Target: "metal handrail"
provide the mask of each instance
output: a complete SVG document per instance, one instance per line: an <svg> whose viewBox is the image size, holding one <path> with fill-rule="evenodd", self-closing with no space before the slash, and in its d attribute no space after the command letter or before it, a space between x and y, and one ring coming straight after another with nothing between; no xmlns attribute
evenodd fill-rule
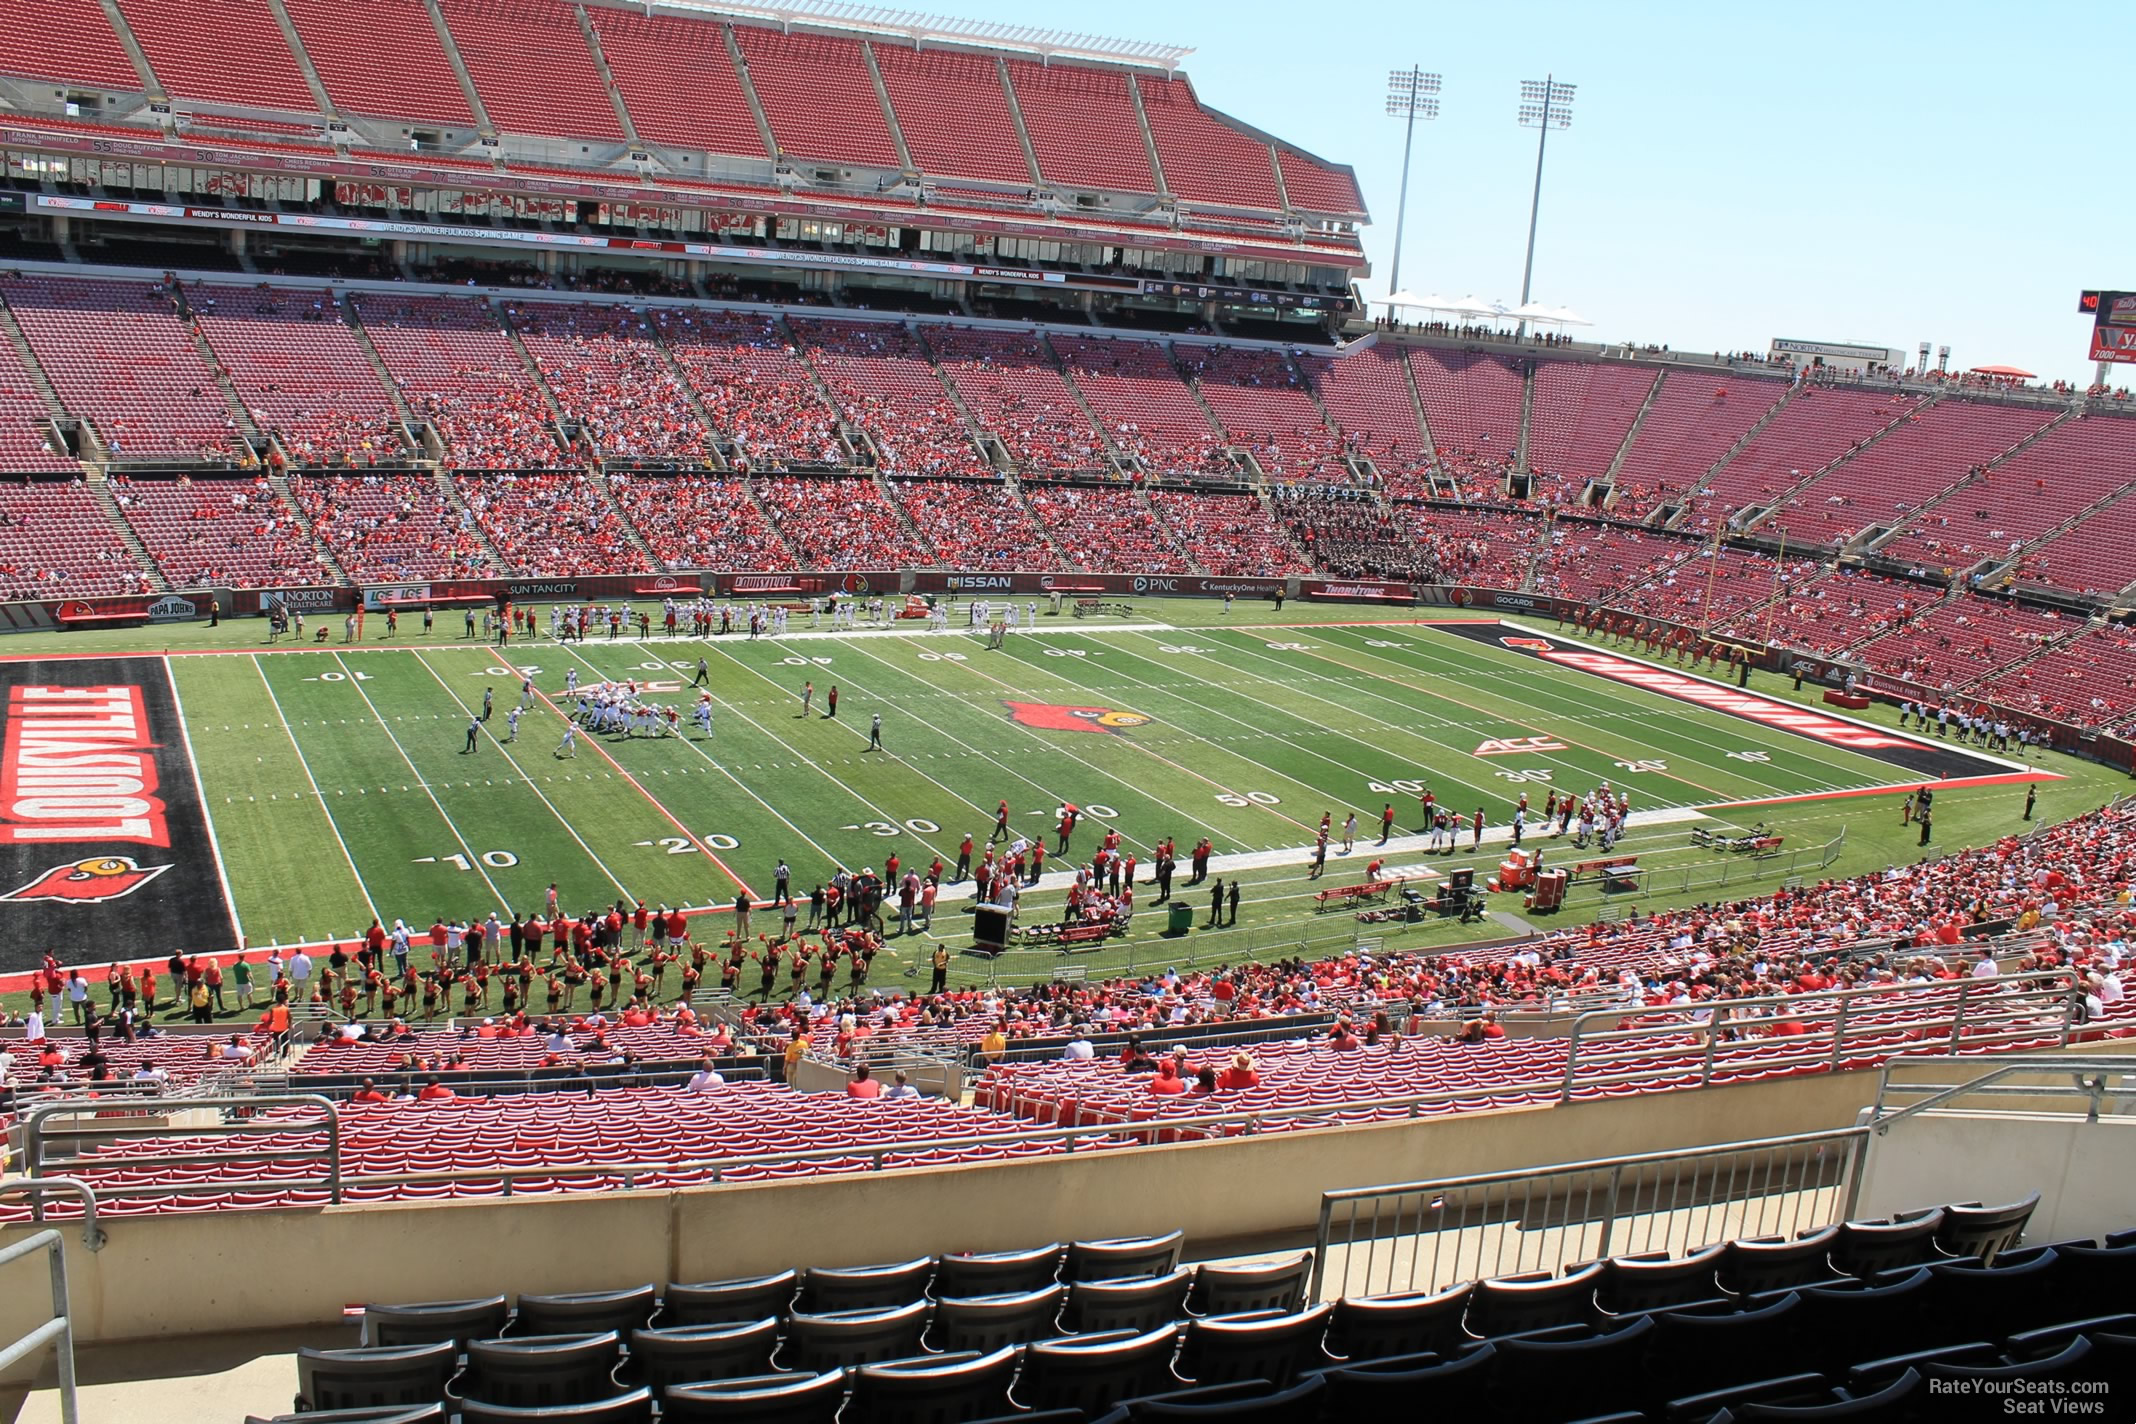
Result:
<svg viewBox="0 0 2136 1424"><path fill-rule="evenodd" d="M52 1304L51 1318L0 1349L0 1371L9 1367L49 1345L55 1345L62 1424L78 1424L78 1390L64 1248L60 1233L48 1228L0 1249L0 1267L41 1251L48 1255Z"/></svg>
<svg viewBox="0 0 2136 1424"><path fill-rule="evenodd" d="M0 1182L0 1195L29 1194L38 1198L32 1209L41 1212L43 1194L57 1191L71 1192L80 1198L83 1206L83 1245L91 1252L100 1251L108 1239L99 1222L97 1193L89 1183L70 1177L23 1177Z"/></svg>
<svg viewBox="0 0 2136 1424"><path fill-rule="evenodd" d="M192 1111L218 1108L226 1112L285 1106L318 1107L324 1122L268 1118L244 1122L225 1121L187 1129L185 1136L235 1136L277 1130L299 1131L324 1125L326 1132L326 1187L337 1204L341 1199L342 1135L338 1107L331 1098L315 1093L285 1093L214 1099L194 1097L126 1100L125 1112ZM101 1099L74 1099L33 1105L21 1115L24 1169L30 1178L43 1179L46 1120L111 1112L112 1102ZM121 1120L95 1127L97 1136L138 1138L169 1134L168 1126L128 1126ZM182 1157L138 1159L141 1165L167 1166L249 1159L260 1154L241 1154L237 1157L188 1154ZM310 1155L302 1152L284 1152L277 1157ZM129 1168L137 1159L125 1159Z"/></svg>
<svg viewBox="0 0 2136 1424"><path fill-rule="evenodd" d="M1999 975L1992 979L1965 979L1823 991L1810 995L1775 995L1702 1001L1652 1008L1646 1013L1703 1015L1705 1021L1598 1031L1587 1026L1600 1018L1622 1019L1627 1011L1612 1009L1589 1010L1578 1015L1571 1025L1562 1094L1568 1101L1579 1080L1583 1044L1592 1060L1595 1047L1670 1037L1705 1040L1701 1085L1708 1084L1723 1029L1755 1027L1760 1020L1746 1015L1750 1010L1786 1008L1795 1019L1833 1013L1833 1026L1801 1037L1833 1035L1831 1062L1841 1062L1849 1004L1876 999L1898 1004L1910 1001L1951 1002L1955 1008L1950 1030L1953 1049L1962 1038L1966 1005L1992 993L1999 995L2016 983L2034 986L2017 990L2019 996L2053 998L2059 1002L2062 1040L2066 1044L2082 996L2074 984L2056 984L2069 978L2067 971L2040 971L2022 975Z"/></svg>
<svg viewBox="0 0 2136 1424"><path fill-rule="evenodd" d="M1869 1111L1869 1125L1881 1136L1895 1122L1943 1107L1956 1099L1977 1094L1992 1097L2084 1096L2089 1101L2086 1121L2097 1122L2101 1103L2109 1098L2126 1098L2136 1104L2136 1086L2114 1087L2107 1080L2114 1075L2136 1081L2136 1056L2102 1055L2057 1055L1988 1067L1973 1058L1923 1057L1886 1065L1881 1074L1878 1093ZM1928 1068L1938 1065L1958 1065L1985 1070L1965 1083L1923 1083L1909 1087L1892 1083L1893 1068ZM2072 1074L2072 1088L2039 1084L1999 1086L2003 1080L2020 1075L2066 1073ZM1926 1098L1894 1108L1889 1105L1888 1096L1895 1092L1925 1092ZM2088 1081L2083 1075L2090 1073L2101 1075Z"/></svg>

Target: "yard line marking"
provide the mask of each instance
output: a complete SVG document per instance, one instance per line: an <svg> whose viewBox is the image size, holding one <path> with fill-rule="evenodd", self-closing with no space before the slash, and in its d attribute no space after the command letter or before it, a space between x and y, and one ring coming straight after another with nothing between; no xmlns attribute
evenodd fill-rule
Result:
<svg viewBox="0 0 2136 1424"><path fill-rule="evenodd" d="M526 768L489 730L486 724L482 728L483 733L523 778L528 786L559 823L622 895L635 901L636 897L581 837L575 828L525 772ZM418 661L446 693L466 712L473 715L473 708L452 691L421 651L413 650Z"/></svg>
<svg viewBox="0 0 2136 1424"><path fill-rule="evenodd" d="M416 783L432 802L447 830L453 837L473 868L491 891L499 907L510 913L512 906L488 873L479 855L475 853L422 775L397 737L388 726L359 679L353 677L340 652L336 650L332 653L336 662L378 722L415 778Z"/></svg>
<svg viewBox="0 0 2136 1424"><path fill-rule="evenodd" d="M233 933L240 947L246 943L234 896L231 891L213 820L200 778L199 764L195 757L174 669L166 655L161 661L172 696L180 733L193 782L196 797L200 803L218 879Z"/></svg>
<svg viewBox="0 0 2136 1424"><path fill-rule="evenodd" d="M1085 769L1094 772L1184 819L1191 825L1200 825L1200 818L1155 796L1146 789L1093 763L1085 763ZM1063 797L981 750L977 755L1051 798L1056 806L1068 804L1072 798ZM966 664L965 669L1007 691L1018 692L1013 686L993 677L977 666ZM1054 750L1031 730L1011 721L1008 725L1042 747ZM862 654L909 679L913 676L863 649ZM1145 849L1150 849L1152 844L1137 837L1126 837ZM967 749L965 755L976 754Z"/></svg>
<svg viewBox="0 0 2136 1424"><path fill-rule="evenodd" d="M819 772L885 821L894 824L900 824L900 819L862 795L850 784L832 773L822 763L812 763ZM978 806L946 785L927 775L910 761L892 756L890 760L895 764L907 767L948 794L954 799L979 810ZM710 645L730 663L778 687L778 683L767 674L749 666L715 643ZM734 714L767 737L799 755L799 750L736 708ZM906 832L911 834L935 855L946 855L943 847L928 839L925 835L906 827ZM868 734L848 722L841 720L840 727L865 741Z"/></svg>
<svg viewBox="0 0 2136 1424"><path fill-rule="evenodd" d="M815 840L710 754L696 741L683 736L680 740L745 794L791 830L826 859L832 866L842 869L847 868L842 859ZM560 645L561 649L569 653L596 675L608 680L600 668L572 647ZM714 693L713 700L726 706ZM737 711L736 716L749 720ZM679 768L682 772L687 773L688 768ZM669 774L664 768L662 775ZM750 891L753 900L757 897Z"/></svg>
<svg viewBox="0 0 2136 1424"><path fill-rule="evenodd" d="M254 656L252 660L273 707L314 795L318 799L321 811L342 852L345 861L374 920L380 919L377 907L353 859L352 853L333 816L327 809L320 787L291 729L279 700L267 678L258 657Z"/></svg>

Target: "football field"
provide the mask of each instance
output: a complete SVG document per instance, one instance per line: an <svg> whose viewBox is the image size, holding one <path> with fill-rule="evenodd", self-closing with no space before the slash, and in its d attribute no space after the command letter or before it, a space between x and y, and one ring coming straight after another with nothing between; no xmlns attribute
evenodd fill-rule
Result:
<svg viewBox="0 0 2136 1424"><path fill-rule="evenodd" d="M1168 835L1185 851L1203 834L1259 899L1310 912L1305 866L1321 815L1359 817L1359 850L1330 859L1328 884L1359 881L1386 804L1398 815L1389 869L1417 866L1420 792L1490 827L1481 853L1437 860L1493 868L1518 796L1626 788L1635 815L1625 846L1648 864L1716 854L1689 846L1694 823L1742 829L1763 821L1804 849L1835 835L1850 793L1932 781L1981 784L2038 776L2011 758L1894 733L1888 712L1872 726L1730 688L1494 621L1280 621L1263 609L1181 626L1148 614L1106 622L1047 616L994 651L966 630L810 631L803 615L787 638L516 643L508 650L369 631L354 645L219 648L166 659L85 659L79 677L124 662L167 665L223 885L197 883L185 937L203 949L351 938L370 923L537 911L553 882L566 911L635 899L725 916L740 893L764 900L784 859L802 896L836 869L954 862L963 834L983 842L1003 799L1016 833L1048 839L1064 802L1085 811L1074 849L1085 857L1108 827L1139 857ZM578 735L575 756L559 756L573 673L579 687L629 679L652 701L689 709L708 691L714 730L663 737ZM75 659L3 663L18 684ZM945 912L936 931L955 946L968 942L968 918ZM534 689L513 741L506 726L525 679ZM1025 920L1043 919L1058 890L1027 896ZM467 751L469 725L488 692L495 708ZM868 748L875 715L882 716L882 750Z"/></svg>

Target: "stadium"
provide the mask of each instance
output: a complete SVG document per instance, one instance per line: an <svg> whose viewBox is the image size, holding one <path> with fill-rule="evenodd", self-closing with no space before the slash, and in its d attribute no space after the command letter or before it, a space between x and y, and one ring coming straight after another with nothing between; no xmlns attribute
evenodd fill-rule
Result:
<svg viewBox="0 0 2136 1424"><path fill-rule="evenodd" d="M1358 169L1228 114L1172 46L846 5L636 0L0 0L0 927L0 1408L17 1420L925 1422L1349 1419L1393 1409L1558 1423L2126 1415L2136 1376L2130 873L2136 862L2136 410L2112 363L2136 360L2136 292L2084 290L2094 380L2052 382L1882 346L1775 338L1763 353L1593 340L1569 310L1394 292L1372 303ZM1439 77L1397 70L1390 112L1431 118ZM1546 137L1572 87L1530 84Z"/></svg>

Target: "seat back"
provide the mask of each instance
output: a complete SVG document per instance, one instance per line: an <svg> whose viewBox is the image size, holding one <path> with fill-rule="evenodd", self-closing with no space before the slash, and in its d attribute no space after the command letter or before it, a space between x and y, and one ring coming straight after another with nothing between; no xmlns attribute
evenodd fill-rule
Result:
<svg viewBox="0 0 2136 1424"><path fill-rule="evenodd" d="M1722 1297L1715 1275L1727 1251L1724 1243L1682 1257L1659 1260L1615 1258L1601 1262L1602 1272L1596 1299L1602 1309L1617 1315L1636 1314Z"/></svg>
<svg viewBox="0 0 2136 1424"><path fill-rule="evenodd" d="M1944 1261L1931 1266L1930 1308L1938 1312L1947 1324L1946 1334L1954 1338L1969 1325L1977 1339L1987 1335L1997 1339L2071 1318L2060 1288L2063 1266L2061 1255L2051 1247L2004 1254L2000 1264L1990 1265L1975 1257Z"/></svg>
<svg viewBox="0 0 2136 1424"><path fill-rule="evenodd" d="M1648 1378L1642 1366L1656 1328L1650 1315L1608 1333L1575 1340L1506 1339L1496 1342L1498 1363L1491 1382L1496 1408L1507 1417L1538 1420L1585 1417L1646 1403Z"/></svg>
<svg viewBox="0 0 2136 1424"><path fill-rule="evenodd" d="M457 1390L464 1399L521 1408L592 1403L616 1394L613 1376L621 1357L621 1338L613 1331L587 1335L533 1336L471 1341L467 1348L467 1367Z"/></svg>
<svg viewBox="0 0 2136 1424"><path fill-rule="evenodd" d="M667 1391L662 1407L662 1424L833 1424L846 1393L845 1373L835 1370L816 1375L766 1375L702 1385L676 1386Z"/></svg>
<svg viewBox="0 0 2136 1424"><path fill-rule="evenodd" d="M448 1424L448 1416L445 1408L440 1402L408 1408L358 1408L300 1412L267 1417L247 1415L245 1424Z"/></svg>
<svg viewBox="0 0 2136 1424"><path fill-rule="evenodd" d="M1938 1338L1947 1327L1932 1308L1931 1274L1927 1268L1919 1268L1903 1278L1886 1285L1870 1286L1849 1282L1807 1287L1798 1293L1802 1304L1792 1323L1795 1335L1795 1352L1790 1362L1800 1361L1800 1367L1838 1376L1862 1356L1864 1342L1873 1342L1868 1353L1880 1357L1890 1357L1947 1344L1966 1343L1978 1335L1969 1333L1961 1340Z"/></svg>
<svg viewBox="0 0 2136 1424"><path fill-rule="evenodd" d="M1471 1333L1486 1337L1516 1333L1563 1325L1588 1323L1594 1316L1594 1295L1602 1273L1600 1264L1591 1264L1550 1280L1490 1280L1479 1282L1469 1308L1467 1323Z"/></svg>
<svg viewBox="0 0 2136 1424"><path fill-rule="evenodd" d="M982 1297L1034 1291L1052 1285L1058 1277L1066 1248L1056 1243L1025 1251L968 1255L945 1254L936 1260L933 1290L937 1299Z"/></svg>
<svg viewBox="0 0 2136 1424"><path fill-rule="evenodd" d="M1222 1421L1226 1424L1290 1424L1319 1417L1318 1405L1327 1385L1323 1376L1314 1375L1279 1392L1265 1385L1221 1398L1209 1398L1216 1390L1183 1391L1132 1404L1127 1411L1130 1421Z"/></svg>
<svg viewBox="0 0 2136 1424"><path fill-rule="evenodd" d="M813 1373L917 1355L932 1306L923 1300L894 1309L817 1315L797 1313L789 1317L786 1341L779 1360L784 1368Z"/></svg>
<svg viewBox="0 0 2136 1424"><path fill-rule="evenodd" d="M1182 1316L1185 1299L1194 1279L1191 1268L1179 1268L1159 1277L1071 1283L1064 1319L1069 1329L1085 1333L1117 1330L1148 1331Z"/></svg>
<svg viewBox="0 0 2136 1424"><path fill-rule="evenodd" d="M1324 1303L1296 1313L1267 1312L1192 1320L1188 1326L1177 1372L1199 1384L1218 1384L1247 1379L1262 1379L1279 1389L1289 1387L1301 1374L1328 1363L1322 1344L1334 1305Z"/></svg>
<svg viewBox="0 0 2136 1424"><path fill-rule="evenodd" d="M778 1336L778 1319L767 1317L758 1321L735 1325L701 1326L633 1330L630 1335L630 1366L635 1383L649 1386L658 1397L673 1385L727 1380L770 1373Z"/></svg>
<svg viewBox="0 0 2136 1424"><path fill-rule="evenodd" d="M2072 1244L2056 1246L2072 1318L2094 1316L2127 1311L2136 1300L2136 1244L2109 1247Z"/></svg>
<svg viewBox="0 0 2136 1424"><path fill-rule="evenodd" d="M1260 1311L1294 1312L1300 1308L1310 1281L1314 1257L1309 1251L1291 1260L1263 1266L1233 1267L1204 1264L1198 1268L1187 1308L1194 1313L1207 1316L1232 1315Z"/></svg>
<svg viewBox="0 0 2136 1424"><path fill-rule="evenodd" d="M1852 1424L1894 1424L1913 1419L1916 1400L1923 1392L1923 1378L1918 1370L1909 1369L1890 1385L1872 1394L1816 1405L1785 1405L1754 1402L1737 1405L1729 1413L1742 1424L1817 1424L1821 1421L1845 1420Z"/></svg>
<svg viewBox="0 0 2136 1424"><path fill-rule="evenodd" d="M1400 1360L1332 1369L1324 1373L1328 1387L1325 1399L1325 1417L1341 1420L1386 1417L1411 1417L1421 1401L1430 1400L1431 1417L1442 1418L1459 1411L1484 1411L1488 1408L1487 1387L1496 1365L1496 1345L1487 1343L1452 1360L1416 1364Z"/></svg>
<svg viewBox="0 0 2136 1424"><path fill-rule="evenodd" d="M1075 1242L1069 1246L1062 1271L1062 1279L1070 1282L1107 1281L1168 1275L1177 1268L1183 1245L1183 1231L1159 1237L1123 1238Z"/></svg>
<svg viewBox="0 0 2136 1424"><path fill-rule="evenodd" d="M1837 1227L1825 1227L1794 1240L1758 1238L1728 1242L1719 1271L1720 1284L1733 1295L1745 1296L1791 1289L1837 1278L1839 1274L1831 1265L1828 1256L1839 1232Z"/></svg>
<svg viewBox="0 0 2136 1424"><path fill-rule="evenodd" d="M1057 1321L1069 1289L1065 1285L1053 1284L1033 1291L963 1298L943 1297L935 1303L930 1339L934 1347L947 1351L991 1351L1006 1345L1048 1338L1058 1334Z"/></svg>
<svg viewBox="0 0 2136 1424"><path fill-rule="evenodd" d="M407 1304L367 1305L364 1313L362 1343L373 1348L451 1342L463 1345L473 1339L494 1337L501 1334L511 1314L506 1299L502 1294L481 1299Z"/></svg>
<svg viewBox="0 0 2136 1424"><path fill-rule="evenodd" d="M798 1271L788 1270L771 1275L701 1283L669 1283L662 1293L662 1308L657 1321L661 1327L747 1323L769 1316L783 1318L790 1312L798 1286Z"/></svg>
<svg viewBox="0 0 2136 1424"><path fill-rule="evenodd" d="M512 1406L469 1400L464 1402L460 1416L461 1424L650 1424L654 1417L652 1399L648 1391L641 1389L589 1402L538 1406Z"/></svg>
<svg viewBox="0 0 2136 1424"><path fill-rule="evenodd" d="M1009 1408L1009 1388L1023 1356L1021 1347L1008 1347L983 1355L969 1352L863 1366L855 1373L846 1415L875 1424L954 1424Z"/></svg>
<svg viewBox="0 0 2136 1424"><path fill-rule="evenodd" d="M855 1268L831 1269L811 1268L804 1272L796 1308L812 1314L885 1309L906 1305L923 1298L934 1271L934 1260L930 1257L906 1262Z"/></svg>
<svg viewBox="0 0 2136 1424"><path fill-rule="evenodd" d="M1088 1339L1067 1339L1035 1343L1027 1349L1023 1373L1016 1386L1017 1402L1032 1410L1075 1408L1095 1413L1119 1399L1154 1393L1178 1383L1169 1366L1181 1331L1175 1322L1142 1334L1115 1332Z"/></svg>
<svg viewBox="0 0 2136 1424"><path fill-rule="evenodd" d="M648 1324L659 1302L655 1286L648 1284L633 1289L600 1292L542 1295L522 1295L518 1298L516 1329L530 1335L582 1334L615 1331L620 1335Z"/></svg>
<svg viewBox="0 0 2136 1424"><path fill-rule="evenodd" d="M2037 1191L2021 1201L1998 1206L1986 1206L1976 1203L1957 1204L1945 1208L1942 1222L1935 1239L1936 1248L1947 1256L1976 1258L1991 1263L1998 1254L2017 1247L2041 1198Z"/></svg>
<svg viewBox="0 0 2136 1424"><path fill-rule="evenodd" d="M1668 1388L1675 1397L1690 1397L1741 1382L1781 1373L1774 1362L1786 1360L1793 1336L1793 1322L1801 1307L1800 1296L1788 1292L1751 1309L1725 1312L1666 1312L1654 1314L1652 1357L1669 1362Z"/></svg>
<svg viewBox="0 0 2136 1424"><path fill-rule="evenodd" d="M1937 1258L1936 1237L1943 1224L1944 1212L1938 1209L1913 1218L1888 1222L1849 1222L1841 1225L1831 1252L1832 1264L1839 1271L1860 1279L1872 1279L1884 1272L1931 1262Z"/></svg>
<svg viewBox="0 0 2136 1424"><path fill-rule="evenodd" d="M424 1345L333 1350L300 1349L297 1354L299 1407L313 1411L418 1406L443 1400L446 1385L458 1367L458 1349L451 1341Z"/></svg>
<svg viewBox="0 0 2136 1424"><path fill-rule="evenodd" d="M1429 1352L1446 1354L1471 1339L1462 1324L1475 1286L1469 1282L1438 1293L1420 1292L1345 1298L1336 1301L1328 1341L1329 1352L1347 1360L1364 1361Z"/></svg>

